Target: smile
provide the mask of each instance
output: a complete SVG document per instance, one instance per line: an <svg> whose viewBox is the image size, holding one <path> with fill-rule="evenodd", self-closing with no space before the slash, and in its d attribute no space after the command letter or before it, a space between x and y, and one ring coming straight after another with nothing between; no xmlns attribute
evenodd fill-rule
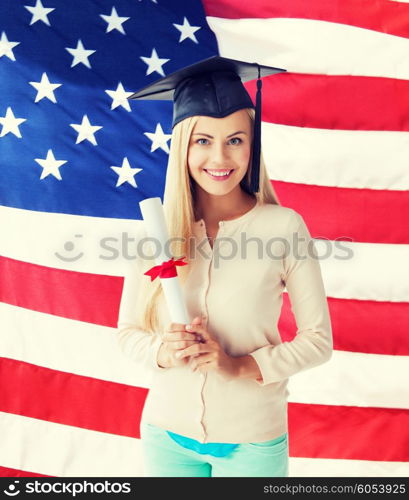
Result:
<svg viewBox="0 0 409 500"><path fill-rule="evenodd" d="M208 170L204 169L207 175L215 180L220 181L228 179L231 175L234 170Z"/></svg>

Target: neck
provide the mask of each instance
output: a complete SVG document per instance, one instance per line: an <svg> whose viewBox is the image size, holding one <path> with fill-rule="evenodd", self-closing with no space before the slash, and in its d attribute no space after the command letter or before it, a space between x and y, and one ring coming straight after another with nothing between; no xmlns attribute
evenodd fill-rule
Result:
<svg viewBox="0 0 409 500"><path fill-rule="evenodd" d="M220 196L210 194L197 186L196 195L196 219L200 219L203 218L206 222L215 223L221 220L227 220L236 217L252 208L256 201L256 197L245 192L239 186L228 194Z"/></svg>

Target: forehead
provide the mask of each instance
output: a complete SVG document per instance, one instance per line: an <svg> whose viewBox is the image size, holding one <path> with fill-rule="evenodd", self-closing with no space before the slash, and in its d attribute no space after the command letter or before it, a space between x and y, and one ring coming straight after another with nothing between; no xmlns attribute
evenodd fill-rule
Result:
<svg viewBox="0 0 409 500"><path fill-rule="evenodd" d="M212 131L217 132L217 131L224 132L235 132L240 130L246 132L250 131L251 127L251 120L249 114L244 108L222 118L217 118L205 116L199 116L197 122L194 127L193 132L204 132L208 133Z"/></svg>

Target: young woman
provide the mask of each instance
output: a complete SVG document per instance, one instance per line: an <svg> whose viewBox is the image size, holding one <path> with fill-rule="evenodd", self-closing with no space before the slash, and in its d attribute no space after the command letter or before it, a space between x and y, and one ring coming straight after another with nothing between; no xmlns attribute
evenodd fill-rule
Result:
<svg viewBox="0 0 409 500"><path fill-rule="evenodd" d="M188 311L192 320L190 325L171 323L158 279L152 283L143 274L153 263L140 257L125 279L118 324L118 340L123 351L152 373L153 378L142 416L141 429L145 476L200 476L254 476L269 477L288 476L287 382L289 376L328 361L332 353L332 331L321 271L309 232L302 217L294 210L280 205L272 188L261 155L255 163L255 113L250 99L235 70L230 67L212 68L183 75L176 85L174 122L164 198L164 206L170 236L173 241L172 254L177 258L185 256L188 265L177 268ZM288 292L297 325L297 334L291 342L282 342L277 328L284 287ZM232 100L219 106L227 92ZM201 102L192 105L186 94Z"/></svg>

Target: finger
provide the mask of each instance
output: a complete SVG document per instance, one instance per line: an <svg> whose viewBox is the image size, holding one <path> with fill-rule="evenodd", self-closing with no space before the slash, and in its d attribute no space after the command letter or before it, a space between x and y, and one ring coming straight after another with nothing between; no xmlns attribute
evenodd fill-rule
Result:
<svg viewBox="0 0 409 500"><path fill-rule="evenodd" d="M199 334L200 334L204 341L213 340L215 339L213 337L204 326L200 325L195 325L189 324L191 325L186 325L186 330L189 332L193 332Z"/></svg>
<svg viewBox="0 0 409 500"><path fill-rule="evenodd" d="M198 336L194 333L180 332L176 332L178 333L166 333L162 335L162 340L168 342L176 342L184 340L194 341L198 341L199 340Z"/></svg>
<svg viewBox="0 0 409 500"><path fill-rule="evenodd" d="M171 323L167 328L165 331L168 332L181 332L185 331L185 324L173 323Z"/></svg>
<svg viewBox="0 0 409 500"><path fill-rule="evenodd" d="M204 352L210 352L213 350L206 345L207 344L196 343L196 344L189 347L183 350L178 351L175 355L178 359L181 359L187 356L190 356L198 354Z"/></svg>
<svg viewBox="0 0 409 500"><path fill-rule="evenodd" d="M183 350L193 345L198 344L198 341L196 340L194 341L185 341L173 342L170 344L169 345L170 349L177 351Z"/></svg>
<svg viewBox="0 0 409 500"><path fill-rule="evenodd" d="M192 366L197 367L205 363L215 361L215 352L211 352L209 353L205 353L197 355L193 357L192 358L192 363L191 361Z"/></svg>

